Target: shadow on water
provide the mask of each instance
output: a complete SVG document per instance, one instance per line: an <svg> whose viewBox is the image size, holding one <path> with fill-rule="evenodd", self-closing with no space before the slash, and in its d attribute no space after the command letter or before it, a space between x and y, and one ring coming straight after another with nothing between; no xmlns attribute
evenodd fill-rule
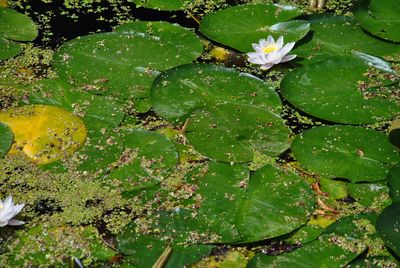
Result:
<svg viewBox="0 0 400 268"><path fill-rule="evenodd" d="M179 24L184 27L198 29L198 23L182 11L171 12L148 9L140 7L138 8L132 3L111 3L107 1L103 1L99 3L94 2L87 6L66 8L63 1L53 1L49 3L45 3L40 0L31 0L29 9L25 10L35 21L40 26L39 35L35 41L35 45L56 48L66 41L81 36L97 32L105 32L112 31L114 27L120 24L120 21L138 20L145 21L165 21ZM38 14L41 14L41 20Z"/></svg>

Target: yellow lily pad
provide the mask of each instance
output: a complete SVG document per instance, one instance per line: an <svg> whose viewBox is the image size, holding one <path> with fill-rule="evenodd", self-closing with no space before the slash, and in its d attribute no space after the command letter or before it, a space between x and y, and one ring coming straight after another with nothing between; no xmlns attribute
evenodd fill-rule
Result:
<svg viewBox="0 0 400 268"><path fill-rule="evenodd" d="M9 154L15 154L21 151L25 153L28 157L38 164L47 164L58 160L75 152L85 141L87 134L87 130L83 122L79 117L74 115L67 111L55 106L43 105L27 105L4 112L0 112L0 121L10 127L14 134L14 142Z"/></svg>

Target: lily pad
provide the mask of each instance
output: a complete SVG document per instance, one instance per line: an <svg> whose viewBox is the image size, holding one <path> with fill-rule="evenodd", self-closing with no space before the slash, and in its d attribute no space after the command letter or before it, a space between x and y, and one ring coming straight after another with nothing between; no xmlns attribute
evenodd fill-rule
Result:
<svg viewBox="0 0 400 268"><path fill-rule="evenodd" d="M190 1L186 0L137 0L129 0L134 3L139 7L143 7L153 9L169 11L174 11L183 9L185 3Z"/></svg>
<svg viewBox="0 0 400 268"><path fill-rule="evenodd" d="M6 59L11 58L21 53L22 51L22 47L18 44L12 41L4 39L0 37L0 61Z"/></svg>
<svg viewBox="0 0 400 268"><path fill-rule="evenodd" d="M87 131L85 126L80 118L56 106L36 105L27 105L8 111L0 113L0 121L10 127L14 134L15 143L9 153L16 153L22 150L30 159L39 164L45 164L53 162L70 155L78 149L85 142Z"/></svg>
<svg viewBox="0 0 400 268"><path fill-rule="evenodd" d="M324 236L319 239L291 252L276 256L271 256L260 254L256 254L254 258L248 263L247 267L250 268L278 267L282 268L303 267L323 267L327 268L336 267L343 267L357 257L362 252L352 252L345 248L341 247L341 246L331 242L329 236Z"/></svg>
<svg viewBox="0 0 400 268"><path fill-rule="evenodd" d="M297 44L299 46L292 52L298 56L310 59L324 55L330 56L333 54L343 54L354 50L357 51L376 56L391 56L400 54L400 46L396 44L375 38L365 33L354 18L355 17L331 15L312 15L309 19L311 26L310 34Z"/></svg>
<svg viewBox="0 0 400 268"><path fill-rule="evenodd" d="M400 42L400 20L399 16L400 12L400 7L398 1L394 0L361 0L356 4L358 4L354 14L357 20L360 24L362 28L374 35L387 40L398 42Z"/></svg>
<svg viewBox="0 0 400 268"><path fill-rule="evenodd" d="M385 182L377 182L375 183L366 183L348 184L347 187L349 193L351 197L352 197L359 203L364 206L368 207L372 205L376 199L377 198L381 197L382 200L382 195L386 197L389 192L388 187L387 187Z"/></svg>
<svg viewBox="0 0 400 268"><path fill-rule="evenodd" d="M397 147L400 148L400 118L398 118L393 121L392 122L390 127L389 128L389 137L388 137L390 142Z"/></svg>
<svg viewBox="0 0 400 268"><path fill-rule="evenodd" d="M33 21L27 16L16 11L12 9L6 8L0 8L0 25L3 25L0 29L0 37L16 41L33 41L36 37L38 33L37 27Z"/></svg>
<svg viewBox="0 0 400 268"><path fill-rule="evenodd" d="M107 179L119 181L124 191L132 191L150 187L161 182L169 172L176 164L178 159L178 155L173 142L169 140L165 137L157 133L143 130L131 130L123 134L123 142L125 151L117 164L117 168L110 173Z"/></svg>
<svg viewBox="0 0 400 268"><path fill-rule="evenodd" d="M253 160L254 152L257 151L269 156L276 156L285 151L289 146L289 137L290 131L285 125L283 120L277 115L265 109L250 105L221 104L215 107L210 107L194 111L191 115L189 124L187 130L186 136L195 149L209 158L225 162L248 162Z"/></svg>
<svg viewBox="0 0 400 268"><path fill-rule="evenodd" d="M328 126L318 127L305 131L294 139L292 145L293 154L300 165L310 171L319 173L321 175L333 178L345 178L353 182L369 181L370 182L384 180L391 166L400 160L399 152L393 145L389 143L386 134L370 129L352 126Z"/></svg>
<svg viewBox="0 0 400 268"><path fill-rule="evenodd" d="M119 246L119 250L126 255L125 259L127 264L133 265L133 267L142 268L152 267L167 247L168 242L159 237L150 235L141 235L134 232L134 226L129 224L118 237ZM194 263L209 254L214 246L210 245L191 245L187 246L177 245L171 245L172 252L165 266L166 268L185 267Z"/></svg>
<svg viewBox="0 0 400 268"><path fill-rule="evenodd" d="M308 225L303 226L297 230L295 232L291 237L285 240L287 243L292 244L301 244L303 245L311 242L316 240L322 233L324 229L317 225L306 224Z"/></svg>
<svg viewBox="0 0 400 268"><path fill-rule="evenodd" d="M367 124L391 119L400 113L400 99L395 95L400 91L395 87L391 87L385 84L392 82L378 78L381 76L390 75L390 70L387 64L382 60L363 54L357 54L358 56L343 55L341 56L332 56L322 61L313 63L296 69L289 73L281 82L281 92L284 98L301 110L310 115L326 120L339 123L356 124Z"/></svg>
<svg viewBox="0 0 400 268"><path fill-rule="evenodd" d="M268 4L248 4L231 7L214 12L207 15L202 19L200 26L200 31L209 38L215 41L243 52L247 52L252 51L252 43L256 43L261 39L266 39L267 35L272 35L276 40L280 35L284 36L284 41L287 42L297 41L304 37L310 30L310 25L307 21L301 20L290 20L301 15L302 11L295 7L286 5Z"/></svg>
<svg viewBox="0 0 400 268"><path fill-rule="evenodd" d="M366 249L367 245L361 242L370 235L374 237L375 233L370 233L374 223L376 216L368 214L362 215L351 216L343 218L329 226L320 238L312 242L307 244L302 247L291 252L276 256L270 256L258 254L252 259L247 267L253 268L256 267L280 267L284 268L295 267L343 267L354 259Z"/></svg>
<svg viewBox="0 0 400 268"><path fill-rule="evenodd" d="M293 173L281 170L271 165L266 165L252 175L248 186L244 203L238 216L237 228L242 236L244 242L253 242L271 238L283 235L295 230L305 224L315 205L314 196L310 186L306 183L304 179Z"/></svg>
<svg viewBox="0 0 400 268"><path fill-rule="evenodd" d="M14 139L14 136L11 130L7 125L0 123L0 158L4 157L8 152L10 149Z"/></svg>
<svg viewBox="0 0 400 268"><path fill-rule="evenodd" d="M151 98L154 109L157 113L171 122L176 122L183 123L193 110L205 107L212 107L219 104L231 103L236 104L248 104L267 109L272 112L277 113L281 113L281 102L279 96L272 87L260 79L251 75L237 72L233 69L226 68L208 64L192 64L177 67L162 73L153 83Z"/></svg>
<svg viewBox="0 0 400 268"><path fill-rule="evenodd" d="M95 118L91 121L87 121L88 136L86 141L79 151L75 153L75 159L77 162L77 166L78 170L87 171L95 171L102 173L108 170L110 164L114 163L121 155L123 148L123 143L119 134L114 131L112 126L99 122Z"/></svg>
<svg viewBox="0 0 400 268"><path fill-rule="evenodd" d="M400 202L396 202L385 208L379 217L376 223L377 232L382 239L388 247L392 249L400 257L400 231L399 233L400 225Z"/></svg>
<svg viewBox="0 0 400 268"><path fill-rule="evenodd" d="M148 97L150 93L150 87L155 77L162 71L180 65L190 63L201 54L202 48L200 40L195 37L190 38L187 36L195 34L178 26L167 27L163 24L154 23L152 27L166 29L169 33L161 36L146 34L139 32L120 33L116 32L95 34L79 37L62 45L55 54L53 66L63 80L71 81L85 87L94 93L113 95L123 99ZM183 30L187 32L182 35ZM169 41L174 38L174 42Z"/></svg>
<svg viewBox="0 0 400 268"><path fill-rule="evenodd" d="M226 163L213 162L209 164L207 173L203 178L199 179L197 194L201 196L201 202L200 207L196 212L196 220L199 224L207 226L207 233L213 234L216 238L212 243L229 243L241 241L241 237L237 229L236 218L242 204L242 200L245 194L245 186L249 179L250 173L246 165L238 165L232 166Z"/></svg>
<svg viewBox="0 0 400 268"><path fill-rule="evenodd" d="M389 194L393 202L397 202L400 201L400 165L396 165L390 170L387 176L387 183L389 190Z"/></svg>
<svg viewBox="0 0 400 268"><path fill-rule="evenodd" d="M94 95L78 89L74 89L71 85L60 79L44 79L34 84L32 87L35 92L29 96L29 102L33 104L42 104L59 106L80 116L85 122L95 120L115 127L119 125L123 119L125 115L122 104L113 97L109 96Z"/></svg>
<svg viewBox="0 0 400 268"><path fill-rule="evenodd" d="M177 24L172 24L167 22L159 21L137 21L133 22L126 23L115 28L115 32L128 34L139 35L145 35L152 36L161 41L175 44L177 51L180 51L182 53L186 53L195 57L199 56L202 51L202 44L199 39L194 32L187 28L182 27ZM162 1L165 2L172 2L170 1Z"/></svg>

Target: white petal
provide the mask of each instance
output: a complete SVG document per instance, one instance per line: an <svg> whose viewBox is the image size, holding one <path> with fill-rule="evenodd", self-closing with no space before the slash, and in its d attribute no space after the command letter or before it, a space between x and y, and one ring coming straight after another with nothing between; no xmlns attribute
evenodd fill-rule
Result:
<svg viewBox="0 0 400 268"><path fill-rule="evenodd" d="M7 208L8 209L4 208L0 210L0 221L7 221L11 217L13 209Z"/></svg>
<svg viewBox="0 0 400 268"><path fill-rule="evenodd" d="M7 225L8 223L8 221L4 221L6 222L0 222L0 227L3 227Z"/></svg>
<svg viewBox="0 0 400 268"><path fill-rule="evenodd" d="M261 51L261 49L260 45L256 43L252 43L252 46L255 51Z"/></svg>
<svg viewBox="0 0 400 268"><path fill-rule="evenodd" d="M271 67L275 65L271 63L267 63L263 65L260 67L262 70L267 70L271 68Z"/></svg>
<svg viewBox="0 0 400 268"><path fill-rule="evenodd" d="M281 61L282 62L286 62L291 60L295 58L296 58L297 55L293 54L289 55L287 55L282 58Z"/></svg>
<svg viewBox="0 0 400 268"><path fill-rule="evenodd" d="M278 49L281 49L283 45L284 41L283 36L280 36L276 42L276 43L278 47Z"/></svg>
<svg viewBox="0 0 400 268"><path fill-rule="evenodd" d="M8 224L8 225L13 226L17 226L25 224L25 222L13 219L9 221Z"/></svg>
<svg viewBox="0 0 400 268"><path fill-rule="evenodd" d="M289 42L291 43L287 43L279 52L280 53L282 57L288 54L293 48L295 44L295 42Z"/></svg>
<svg viewBox="0 0 400 268"><path fill-rule="evenodd" d="M260 38L259 43L260 48L264 47L268 44L266 40L265 39L261 39Z"/></svg>
<svg viewBox="0 0 400 268"><path fill-rule="evenodd" d="M281 62L282 56L279 52L280 51L276 51L276 52L271 53L267 55L266 62L273 63L273 64L277 64Z"/></svg>
<svg viewBox="0 0 400 268"><path fill-rule="evenodd" d="M263 64L266 62L260 57L252 57L248 59L249 62L255 64Z"/></svg>
<svg viewBox="0 0 400 268"><path fill-rule="evenodd" d="M248 52L250 53L246 53L249 58L253 57L257 57L261 54L257 52Z"/></svg>
<svg viewBox="0 0 400 268"><path fill-rule="evenodd" d="M11 217L13 217L19 213L21 211L25 204L20 204L16 206L15 205L13 212L13 216Z"/></svg>
<svg viewBox="0 0 400 268"><path fill-rule="evenodd" d="M5 209L9 208L12 204L13 203L12 200L12 196L8 196L4 201L4 204L3 205Z"/></svg>
<svg viewBox="0 0 400 268"><path fill-rule="evenodd" d="M267 42L268 44L275 43L275 40L274 39L270 34L267 39Z"/></svg>

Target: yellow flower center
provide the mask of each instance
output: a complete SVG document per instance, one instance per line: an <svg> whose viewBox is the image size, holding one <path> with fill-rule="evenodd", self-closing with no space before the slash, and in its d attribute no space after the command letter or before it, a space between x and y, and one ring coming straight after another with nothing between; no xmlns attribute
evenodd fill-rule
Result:
<svg viewBox="0 0 400 268"><path fill-rule="evenodd" d="M0 205L0 209L3 209L4 207L1 203Z"/></svg>
<svg viewBox="0 0 400 268"><path fill-rule="evenodd" d="M267 54L275 51L278 50L278 46L275 44L271 44L262 48L262 52Z"/></svg>

